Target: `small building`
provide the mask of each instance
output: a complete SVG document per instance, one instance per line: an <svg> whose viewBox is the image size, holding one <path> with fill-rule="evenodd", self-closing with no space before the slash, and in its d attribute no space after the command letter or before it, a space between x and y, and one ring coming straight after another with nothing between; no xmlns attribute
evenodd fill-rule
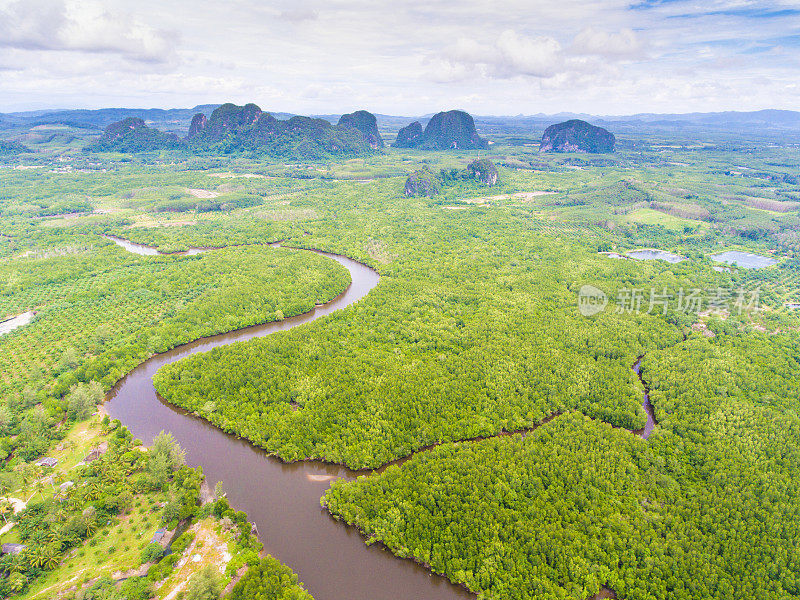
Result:
<svg viewBox="0 0 800 600"><path fill-rule="evenodd" d="M0 547L0 551L3 555L7 554L16 555L20 553L28 547L22 544L12 543L5 543Z"/></svg>
<svg viewBox="0 0 800 600"><path fill-rule="evenodd" d="M38 466L43 467L54 468L58 463L58 459L50 457L46 457L38 460L35 464Z"/></svg>
<svg viewBox="0 0 800 600"><path fill-rule="evenodd" d="M75 485L73 481L66 481L59 486L59 491L63 492L69 489Z"/></svg>

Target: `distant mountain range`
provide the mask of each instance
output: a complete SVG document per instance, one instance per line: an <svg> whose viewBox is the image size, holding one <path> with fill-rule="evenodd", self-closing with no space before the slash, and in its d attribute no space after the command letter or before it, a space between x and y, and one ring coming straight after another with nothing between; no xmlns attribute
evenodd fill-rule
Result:
<svg viewBox="0 0 800 600"><path fill-rule="evenodd" d="M520 133L543 129L552 124L573 119L581 119L598 125L620 129L642 127L654 129L689 130L696 128L725 129L736 131L800 131L800 112L785 110L762 110L750 112L726 112L671 114L644 113L631 115L592 115L576 113L540 114L508 116L474 116L475 124L482 133ZM183 136L188 132L192 118L199 112L208 116L221 105L210 104L184 109L139 109L113 108L93 110L43 110L9 113L0 113L0 128L29 127L39 125L62 124L82 128L103 130L108 125L130 117L140 118L150 126ZM400 116L376 114L378 126L381 130L395 132L414 121L419 121L424 127L433 115L413 116ZM311 115L334 123L340 118L341 114ZM275 118L285 120L298 115L284 112L270 112Z"/></svg>
<svg viewBox="0 0 800 600"><path fill-rule="evenodd" d="M638 129L681 131L690 131L696 129L726 130L734 132L800 132L800 112L784 110L762 110L750 112L728 112L669 114L645 113L630 115L591 115L579 113L568 113L507 116L475 116L476 127L483 133L516 133L529 132L533 129L542 129L559 122L578 119L618 131L628 129Z"/></svg>
<svg viewBox="0 0 800 600"><path fill-rule="evenodd" d="M81 128L91 128L102 129L111 124L127 118L139 118L162 129L177 132L187 130L193 116L198 113L210 114L218 105L201 105L188 109L144 109L112 108L92 110L84 109L45 111L41 110L28 112L0 113L0 127L24 126L29 127L40 125L64 124Z"/></svg>
<svg viewBox="0 0 800 600"><path fill-rule="evenodd" d="M736 126L750 126L788 128L795 129L800 128L800 112L785 110L763 110L751 112L737 112L733 111L705 113L667 114L644 113L630 116L606 117L600 119L610 122L619 121L653 123L685 123L725 127Z"/></svg>

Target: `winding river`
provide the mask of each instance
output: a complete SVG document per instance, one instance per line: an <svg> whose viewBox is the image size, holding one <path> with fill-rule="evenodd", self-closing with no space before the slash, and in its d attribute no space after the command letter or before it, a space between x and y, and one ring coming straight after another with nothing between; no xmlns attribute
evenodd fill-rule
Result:
<svg viewBox="0 0 800 600"><path fill-rule="evenodd" d="M641 362L644 357L644 355L638 357L636 361L631 368L634 372L643 386L644 390L642 407L646 413L647 419L645 426L640 429L633 432L646 440L649 438L657 422L655 418L654 409L650 400L650 391L641 374Z"/></svg>
<svg viewBox="0 0 800 600"><path fill-rule="evenodd" d="M310 250L340 263L350 271L351 284L339 297L306 313L281 321L251 327L195 341L149 359L134 369L109 392L105 407L110 416L119 420L148 445L161 430L170 431L185 449L188 465L202 467L211 488L220 480L232 506L247 513L250 520L257 525L260 539L266 551L292 568L317 600L441 600L474 599L473 594L409 560L398 559L379 544L368 546L356 530L334 520L320 505L320 500L334 478L353 479L364 472L355 472L344 467L313 461L286 464L241 439L225 433L207 422L161 400L153 386L152 377L162 366L213 348L285 331L315 320L357 302L378 284L379 275L367 266L342 256ZM631 366L644 387L643 407L648 415L644 429L633 432L647 440L656 423L647 387L640 374L641 357ZM131 252L144 255L159 255L156 249L111 236L103 236ZM595 598L615 598L613 592L605 587ZM183 254L198 254L208 249L191 249Z"/></svg>
<svg viewBox="0 0 800 600"><path fill-rule="evenodd" d="M232 507L245 511L256 526L266 551L292 568L317 600L449 600L474 598L473 594L409 560L398 559L378 544L367 546L358 531L334 520L320 505L320 500L332 480L339 478L354 479L358 474L345 468L312 461L285 464L242 440L224 433L209 423L163 402L155 392L151 378L161 366L216 347L284 331L310 322L356 302L377 285L380 276L372 269L345 257L314 251L340 263L349 270L352 282L345 292L330 302L296 317L198 340L153 357L135 368L109 392L105 407L111 417L119 420L148 445L160 430L170 431L186 451L187 464L202 467L210 488L221 480ZM155 249L108 237L129 251L150 255L157 254Z"/></svg>
<svg viewBox="0 0 800 600"><path fill-rule="evenodd" d="M110 235L102 235L103 238L113 242L128 251L137 254L147 256L156 256L160 255L167 256L183 256L200 254L215 248L189 248L188 250L171 253L163 253L155 248L141 244L135 243L125 239L116 236Z"/></svg>

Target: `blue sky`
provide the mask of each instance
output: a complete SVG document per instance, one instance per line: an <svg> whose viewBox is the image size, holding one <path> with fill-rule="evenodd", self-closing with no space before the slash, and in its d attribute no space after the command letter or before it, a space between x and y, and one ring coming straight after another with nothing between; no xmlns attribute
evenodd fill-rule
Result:
<svg viewBox="0 0 800 600"><path fill-rule="evenodd" d="M502 0L491 2L472 0L325 0L169 0L0 0L0 111L61 107L187 107L209 102L255 102L266 110L332 114L359 108L390 114L416 115L457 107L479 114L530 114L566 111L599 114L741 110L768 108L800 109L800 0Z"/></svg>

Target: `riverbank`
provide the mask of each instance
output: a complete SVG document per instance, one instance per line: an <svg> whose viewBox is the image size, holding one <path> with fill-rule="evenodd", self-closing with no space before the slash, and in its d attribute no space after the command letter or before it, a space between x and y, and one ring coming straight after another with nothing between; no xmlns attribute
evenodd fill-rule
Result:
<svg viewBox="0 0 800 600"><path fill-rule="evenodd" d="M211 337L176 348L141 365L122 380L109 396L108 411L131 427L139 437L153 436L153 423L172 431L187 448L187 457L195 464L202 465L210 481L223 480L233 504L253 516L269 552L299 572L313 594L323 598L391 599L407 597L388 590L409 589L409 598L473 598L472 594L462 587L440 581L431 588L430 575L424 562L399 561L383 546L363 544L361 535L329 518L320 521L313 515L320 514L320 498L332 481L382 473L392 465L401 465L412 457L443 444L465 443L514 434L526 435L554 419L558 414L551 415L529 429L513 432L503 431L491 436L480 436L473 439L432 444L374 470L354 471L338 464L317 460L286 463L270 456L239 437L225 432L205 420L163 402L152 387L152 377L159 368L191 355L225 345L288 330L350 305L366 295L378 282L378 275L372 269L345 257L309 250L338 261L350 270L353 290L288 322L274 323ZM647 397L643 404L649 421L642 432L634 432L646 439L656 423ZM341 583L341 573L349 573L347 586ZM396 586L386 587L386 580L396 581ZM640 365L641 357L633 366Z"/></svg>

